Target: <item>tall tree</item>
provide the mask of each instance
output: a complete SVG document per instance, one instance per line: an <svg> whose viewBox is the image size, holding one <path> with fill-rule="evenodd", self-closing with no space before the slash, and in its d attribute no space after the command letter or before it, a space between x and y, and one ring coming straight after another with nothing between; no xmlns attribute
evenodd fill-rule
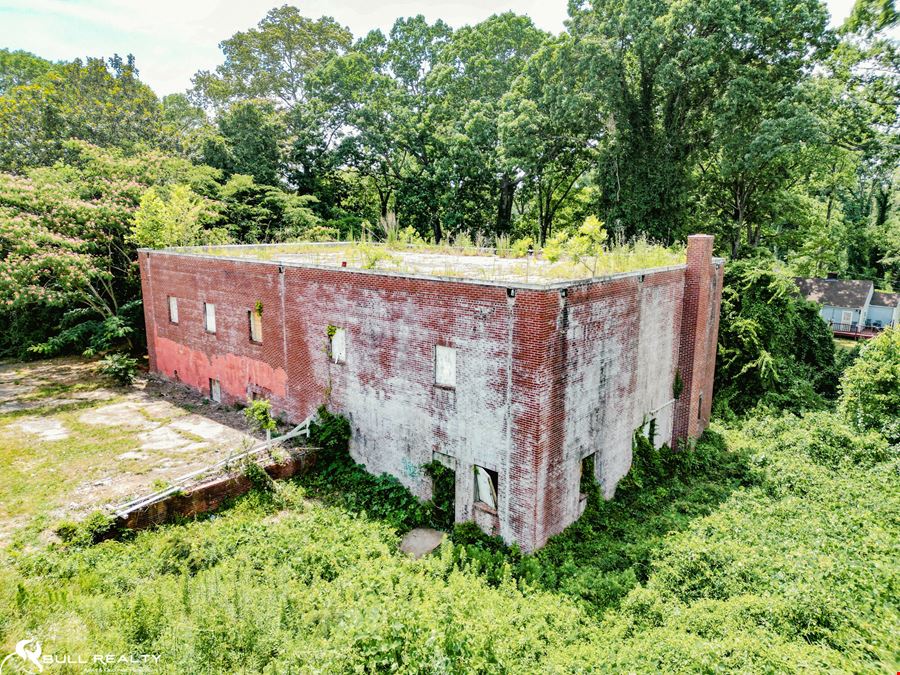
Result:
<svg viewBox="0 0 900 675"><path fill-rule="evenodd" d="M500 118L500 128L504 157L508 167L521 174L536 203L539 239L542 244L551 233L555 215L572 195L576 182L592 168L598 146L602 139L601 110L589 94L585 81L587 72L582 66L581 57L572 38L563 35L545 44L527 62L522 73L503 100L504 110Z"/></svg>
<svg viewBox="0 0 900 675"><path fill-rule="evenodd" d="M302 16L296 7L284 5L270 10L257 27L238 33L220 43L226 61L214 71L200 71L194 77L192 95L204 106L222 107L241 99L268 98L290 108L307 98L307 79L309 74L328 60L348 48L352 40L351 32L329 16L315 20Z"/></svg>
<svg viewBox="0 0 900 675"><path fill-rule="evenodd" d="M53 63L29 52L18 50L13 51L6 49L0 49L0 97L15 87L29 84L53 68Z"/></svg>
<svg viewBox="0 0 900 675"><path fill-rule="evenodd" d="M280 185L283 171L283 149L288 137L283 118L271 102L264 100L248 100L234 103L217 117L218 133L206 136L202 141L201 151L204 162L222 170L226 175L239 174L251 175L259 184Z"/></svg>
<svg viewBox="0 0 900 675"><path fill-rule="evenodd" d="M702 155L707 161L717 153L726 158L743 143L753 143L760 134L768 136L769 148L773 137L765 116L772 112L790 115L790 106L780 105L809 67L815 50L822 42L828 15L818 0L765 0L748 4L721 3L716 0L693 2L621 0L614 2L580 2L572 6L571 30L578 39L592 72L591 91L611 114L605 123L609 135L597 177L600 190L599 208L612 228L630 235L641 230L668 242L685 231L695 198L694 169ZM738 192L738 206L748 201L739 176L729 169L727 179ZM759 101L760 96L775 99Z"/></svg>
<svg viewBox="0 0 900 675"><path fill-rule="evenodd" d="M115 56L107 61L91 57L83 62L79 59L52 69L29 84L14 88L0 98L0 169L19 171L26 167L50 163L60 157L64 140L79 139L104 147L128 147L143 143L156 147L160 142L161 108L155 94L139 80L133 57L122 58Z"/></svg>
<svg viewBox="0 0 900 675"><path fill-rule="evenodd" d="M549 36L535 27L530 18L507 12L490 18L478 24L458 29L441 52L439 61L429 77L435 93L431 114L437 121L437 133L446 152L440 159L441 175L454 188L446 193L450 203L444 206L444 214L454 213L450 219L466 229L487 229L494 232L509 234L512 228L512 215L515 192L523 176L515 174L515 166L505 162L500 148L499 117L502 99L529 59Z"/></svg>

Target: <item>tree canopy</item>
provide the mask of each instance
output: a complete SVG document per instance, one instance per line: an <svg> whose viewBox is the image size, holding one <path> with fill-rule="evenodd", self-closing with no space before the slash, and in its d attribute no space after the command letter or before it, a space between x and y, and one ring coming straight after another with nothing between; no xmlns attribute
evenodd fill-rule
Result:
<svg viewBox="0 0 900 675"><path fill-rule="evenodd" d="M486 245L571 246L589 218L603 223L607 241L648 240L675 246L693 231L714 233L719 252L732 258L768 256L795 275L832 273L873 280L879 288L892 289L900 275L900 218L898 214L900 62L895 34L899 16L891 0L858 0L843 26L829 29L827 11L820 0L762 0L753 4L620 0L578 0L570 4L567 30L555 35L539 30L528 17L506 12L458 29L420 15L398 18L389 29L356 37L331 17L306 17L294 6L275 7L253 25L220 42L221 65L195 73L191 90L159 98L141 81L134 57L89 58L55 63L28 52L0 50L0 169L6 189L16 191L46 168L59 173L73 161L73 138L110 151L124 162L152 153L195 166L206 177L202 186L171 178L141 182L130 211L121 213L117 228L127 235L138 220L138 231L127 244L194 240L227 235L237 242L262 242L294 237L384 236L400 229L413 239Z"/></svg>

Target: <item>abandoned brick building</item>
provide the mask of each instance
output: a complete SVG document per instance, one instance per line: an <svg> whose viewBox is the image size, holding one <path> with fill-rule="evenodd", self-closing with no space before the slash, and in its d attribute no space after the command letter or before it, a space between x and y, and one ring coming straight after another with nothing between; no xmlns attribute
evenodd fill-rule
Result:
<svg viewBox="0 0 900 675"><path fill-rule="evenodd" d="M541 261L506 260L493 255L457 256L415 251L397 253L402 260L396 271L355 268L342 259L347 246L311 245L294 254L289 247L234 247L143 250L139 253L151 370L228 404L263 396L290 420L303 421L323 403L351 419L351 453L373 473L390 472L422 499L431 496L431 481L421 467L435 458L454 469L456 521L474 520L483 528L532 552L579 517L586 503L579 486L586 458L592 457L595 475L607 497L630 468L633 433L653 428L656 445L696 437L707 425L711 404L723 262L712 257L712 236L690 236L686 263L595 278L559 280L540 274Z"/></svg>

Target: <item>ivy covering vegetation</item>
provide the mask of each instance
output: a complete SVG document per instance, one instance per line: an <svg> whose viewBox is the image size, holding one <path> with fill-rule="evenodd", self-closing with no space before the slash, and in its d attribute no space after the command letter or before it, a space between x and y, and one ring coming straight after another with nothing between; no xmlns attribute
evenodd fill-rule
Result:
<svg viewBox="0 0 900 675"><path fill-rule="evenodd" d="M448 671L581 669L649 671L723 669L790 672L835 669L866 672L895 669L899 610L892 586L896 573L897 509L896 454L876 432L855 440L851 454L843 451L850 429L832 412L761 420L724 433L731 451L714 441L696 463L719 463L722 451L733 455L730 483L717 489L686 477L677 466L648 461L642 484L651 497L611 502L608 515L595 507L537 557L517 557L498 550L498 563L486 568L470 546L445 545L438 555L414 562L397 553L394 513L381 522L360 499L353 510L307 502L296 484L280 484L275 492L255 492L215 518L138 534L133 541L108 541L91 547L74 542L39 551L13 553L15 566L0 569L0 630L4 635L45 634L45 650L159 653L159 672L207 671L319 669L331 672L357 668ZM371 494L377 502L382 485L374 483ZM67 631L51 630L64 621Z"/></svg>
<svg viewBox="0 0 900 675"><path fill-rule="evenodd" d="M763 255L732 261L726 265L721 307L715 388L716 414L742 414L757 406L774 410L787 409L798 411L820 408L825 400L836 398L839 371L832 334L828 326L818 315L819 307L801 297L792 278L784 268L770 257Z"/></svg>
<svg viewBox="0 0 900 675"><path fill-rule="evenodd" d="M750 418L710 431L693 451L657 450L641 435L635 438L635 464L611 501L603 501L592 481L585 481L590 503L583 517L536 555L527 557L465 524L435 554L417 562L397 552L398 532L428 520L430 507L418 503L395 481L367 475L346 457L347 420L323 410L313 432L323 460L318 475L298 481L267 484L216 515L93 545L85 527L61 525L66 542L36 549L14 546L4 553L9 564L0 567L0 634L41 634L45 652L159 653L158 672L322 670L328 672L357 670L526 672L584 670L649 672L731 670L762 672L894 671L900 661L895 638L900 630L900 602L896 593L900 446L879 431L891 413L878 407L885 397L900 401L900 376L878 365L896 348L896 334L886 333L868 346L844 378L838 409ZM854 410L875 411L862 432ZM879 386L861 386L873 371Z"/></svg>

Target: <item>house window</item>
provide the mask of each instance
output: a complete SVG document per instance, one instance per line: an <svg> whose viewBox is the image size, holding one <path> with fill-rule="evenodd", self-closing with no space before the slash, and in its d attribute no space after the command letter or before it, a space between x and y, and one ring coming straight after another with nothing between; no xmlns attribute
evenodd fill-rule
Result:
<svg viewBox="0 0 900 675"><path fill-rule="evenodd" d="M475 501L480 502L494 509L497 509L498 476L497 472L476 465L474 466L475 480Z"/></svg>
<svg viewBox="0 0 900 675"><path fill-rule="evenodd" d="M221 402L221 388L219 380L211 378L209 381L210 395L211 400L215 402Z"/></svg>
<svg viewBox="0 0 900 675"><path fill-rule="evenodd" d="M257 343L262 343L262 326L261 313L256 309L248 311L249 335L251 341Z"/></svg>
<svg viewBox="0 0 900 675"><path fill-rule="evenodd" d="M216 333L216 317L215 304L205 302L204 307L205 327L207 332L212 333Z"/></svg>
<svg viewBox="0 0 900 675"><path fill-rule="evenodd" d="M438 345L435 348L435 385L454 388L456 385L456 351L454 348Z"/></svg>
<svg viewBox="0 0 900 675"><path fill-rule="evenodd" d="M346 331L342 328L335 328L331 336L331 350L332 360L336 363L344 363L346 360Z"/></svg>
<svg viewBox="0 0 900 675"><path fill-rule="evenodd" d="M177 298L172 296L168 296L168 302L169 316L170 322L174 324L178 324L179 320L178 313L178 307Z"/></svg>

